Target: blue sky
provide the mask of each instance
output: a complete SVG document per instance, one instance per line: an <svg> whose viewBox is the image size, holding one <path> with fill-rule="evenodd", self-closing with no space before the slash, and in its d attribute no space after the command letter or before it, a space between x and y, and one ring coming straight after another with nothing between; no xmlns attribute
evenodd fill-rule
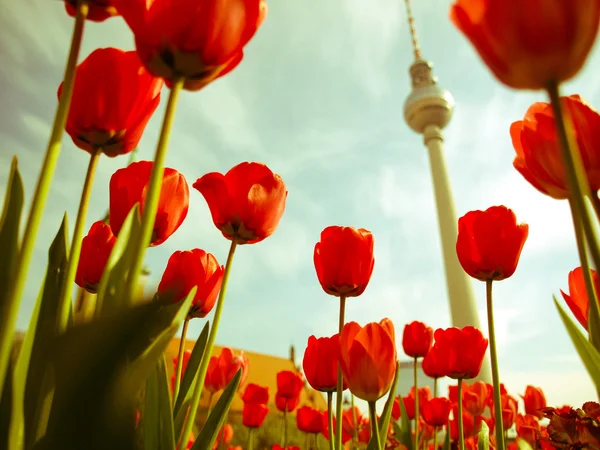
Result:
<svg viewBox="0 0 600 450"><path fill-rule="evenodd" d="M267 20L248 46L244 62L231 74L197 93L184 93L179 104L167 164L183 173L190 184L206 172L227 170L241 161L262 161L282 176L289 189L287 208L276 234L259 244L240 247L237 253L217 343L286 357L292 343L301 359L308 335L330 335L336 332L338 301L321 291L311 258L321 230L328 225L351 225L370 229L375 237L376 264L371 282L363 296L348 301L347 319L364 323L390 316L400 337L403 324L419 319L435 327L450 326L447 300L427 154L420 138L403 121L403 104L410 88L407 69L413 59L403 3L399 0L271 1ZM448 19L450 0L420 0L413 5L423 56L435 62L435 74L456 99L456 112L446 132L446 155L458 213L505 203L531 228L516 275L494 286L501 375L510 391L521 394L528 383L543 387L551 404L579 404L594 397L593 388L554 309L552 294L567 288L567 273L578 265L567 204L547 198L528 185L512 167L514 154L509 135L509 124L521 118L532 101L545 100L544 93L510 91L495 81L465 38L456 31ZM5 190L10 160L17 153L29 200L39 172L56 104L56 91L62 76L72 25L60 1L44 2L0 0L0 115L0 194ZM47 246L58 229L65 207L73 224L88 158L66 135L28 280L18 326L25 329L45 266ZM166 243L147 252L147 264L152 273L147 290L156 286L172 251L202 247L224 262L229 244L214 227L202 195L192 190L188 219ZM82 58L98 47L133 49L133 38L120 18L86 26ZM100 160L87 226L104 215L108 204L108 180L113 172L127 163L127 157ZM565 87L565 94L578 93L591 104L600 108L600 86L592 68L600 66L600 52L596 47L583 73ZM152 159L165 104L164 99L149 125L140 146L139 159ZM483 283L473 281L481 317L485 312ZM188 336L196 336L204 323L196 319Z"/></svg>

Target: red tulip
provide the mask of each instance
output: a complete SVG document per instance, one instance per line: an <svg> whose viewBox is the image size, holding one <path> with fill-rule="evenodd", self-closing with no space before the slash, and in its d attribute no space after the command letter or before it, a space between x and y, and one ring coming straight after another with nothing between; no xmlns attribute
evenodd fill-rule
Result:
<svg viewBox="0 0 600 450"><path fill-rule="evenodd" d="M442 362L438 354L435 350L435 346L433 346L422 360L421 367L423 371L428 377L434 378L440 378L445 376L444 368L440 366Z"/></svg>
<svg viewBox="0 0 600 450"><path fill-rule="evenodd" d="M204 385L211 394L226 388L240 369L242 370L242 374L239 386L243 385L247 376L250 362L242 350L237 357L230 348L223 348L218 356L212 356L209 363Z"/></svg>
<svg viewBox="0 0 600 450"><path fill-rule="evenodd" d="M302 375L298 372L286 370L287 371L280 371L277 375L277 382L276 405L279 410L284 411L293 411L298 406L300 394L304 386L304 381Z"/></svg>
<svg viewBox="0 0 600 450"><path fill-rule="evenodd" d="M253 383L249 383L246 387L242 399L245 404L267 404L269 396L268 387L263 387Z"/></svg>
<svg viewBox="0 0 600 450"><path fill-rule="evenodd" d="M112 176L110 182L110 223L114 233L118 235L125 219L136 203L140 203L140 215L144 210L148 186L153 165L152 161L139 161L131 164L127 167L116 171ZM183 175L171 168L165 168L164 172L160 197L150 246L157 246L166 241L179 227L187 215L189 202L189 191L187 183Z"/></svg>
<svg viewBox="0 0 600 450"><path fill-rule="evenodd" d="M553 109L550 104L542 102L536 102L528 109L523 120L514 122L511 126L510 131L512 141L516 154L513 164L516 169L530 184L541 192L555 199L567 199L569 195L567 185L567 181L557 134ZM569 114L573 126L573 130L591 190L596 193L600 187L600 157L597 150L600 146L600 115L578 95L572 95L567 97L562 97L561 101L565 112Z"/></svg>
<svg viewBox="0 0 600 450"><path fill-rule="evenodd" d="M272 446L272 450L300 450L300 447L298 446L293 446L281 447L281 446L277 444L273 444Z"/></svg>
<svg viewBox="0 0 600 450"><path fill-rule="evenodd" d="M65 130L71 137L76 146L90 153L100 151L110 157L128 153L137 147L147 124L160 102L160 94L163 84L162 80L151 75L144 69L136 52L132 51L128 52L113 48L102 48L94 51L77 67L74 88ZM59 99L62 92L62 83L57 91Z"/></svg>
<svg viewBox="0 0 600 450"><path fill-rule="evenodd" d="M427 401L420 405L421 407L420 411L424 421L430 426L439 427L447 425L449 416L452 409L452 403L447 399L442 397L438 397Z"/></svg>
<svg viewBox="0 0 600 450"><path fill-rule="evenodd" d="M245 403L243 408L242 417L242 421L243 425L249 428L260 428L263 424L270 409L264 404L256 403L258 404L249 403Z"/></svg>
<svg viewBox="0 0 600 450"><path fill-rule="evenodd" d="M87 19L96 22L101 22L113 16L117 15L117 11L111 4L111 0L92 0L88 2L88 8ZM65 9L70 16L75 17L76 13L77 0L65 0Z"/></svg>
<svg viewBox="0 0 600 450"><path fill-rule="evenodd" d="M465 438L474 435L478 430L475 425L475 418L463 410L463 430ZM459 414L457 405L453 405L452 416L453 414L453 420L450 421L450 435L452 440L458 441L458 418Z"/></svg>
<svg viewBox="0 0 600 450"><path fill-rule="evenodd" d="M528 224L518 224L514 212L504 206L489 207L486 211L471 211L459 219L456 248L459 261L466 273L472 277L482 281L495 280L502 280L509 277L515 272L523 246L528 235Z"/></svg>
<svg viewBox="0 0 600 450"><path fill-rule="evenodd" d="M538 420L536 416L530 415L524 415L518 414L516 420L516 431L518 436L528 442L532 447L536 447L537 432L540 428Z"/></svg>
<svg viewBox="0 0 600 450"><path fill-rule="evenodd" d="M502 412L502 416L503 426L505 430L509 430L515 422L518 410L518 405L517 400L513 397L507 394L501 394ZM492 407L492 417L495 410Z"/></svg>
<svg viewBox="0 0 600 450"><path fill-rule="evenodd" d="M233 438L234 432L233 428L231 424L224 424L221 428L213 445L213 450L217 450L221 445L226 445L230 444Z"/></svg>
<svg viewBox="0 0 600 450"><path fill-rule="evenodd" d="M471 42L483 60L498 79L508 86L519 89L546 89L550 82L559 82L568 80L577 74L583 65L596 37L600 20L600 0L546 0L539 2L523 2L519 0L456 0L451 10L451 19L457 27Z"/></svg>
<svg viewBox="0 0 600 450"><path fill-rule="evenodd" d="M289 412L293 411L297 408L299 404L300 398L299 396L293 397L288 397L284 396L277 391L275 398L275 403L278 410L282 412Z"/></svg>
<svg viewBox="0 0 600 450"><path fill-rule="evenodd" d="M392 411L391 415L394 421L398 421L400 419L401 415L400 397L396 396L392 405Z"/></svg>
<svg viewBox="0 0 600 450"><path fill-rule="evenodd" d="M413 386L410 390L408 395L402 398L403 403L409 419L410 420L414 419L415 415L415 390ZM419 399L419 406L427 402L431 399L431 392L428 386L418 389Z"/></svg>
<svg viewBox="0 0 600 450"><path fill-rule="evenodd" d="M325 292L331 295L338 296L353 297L361 295L367 287L373 271L374 263L373 251L374 243L372 234L368 230L349 227L331 226L322 230L320 241L315 245L314 254L314 263L319 281Z"/></svg>
<svg viewBox="0 0 600 450"><path fill-rule="evenodd" d="M525 393L522 397L524 402L525 410L525 414L535 416L540 419L544 417L544 415L541 409L546 408L546 400L545 396L543 392L540 388L529 385L526 388Z"/></svg>
<svg viewBox="0 0 600 450"><path fill-rule="evenodd" d="M371 428L370 421L368 417L363 417L359 426L358 435L358 441L362 443L367 444L370 442L371 438Z"/></svg>
<svg viewBox="0 0 600 450"><path fill-rule="evenodd" d="M487 385L483 382L479 381L469 385L463 384L463 408L473 416L475 417L483 415L487 405L486 403L487 397Z"/></svg>
<svg viewBox="0 0 600 450"><path fill-rule="evenodd" d="M328 411L326 410L321 412L322 422L322 430L321 434L329 441L329 428ZM348 434L344 428L342 428L342 443L344 444L352 439L352 435ZM336 436L337 424L336 417L334 416L332 417L333 427L333 433L334 437Z"/></svg>
<svg viewBox="0 0 600 450"><path fill-rule="evenodd" d="M569 273L568 279L569 289L569 296L561 290L561 293L565 301L575 317L582 326L587 330L588 328L589 299L586 288L584 278L583 269L579 267ZM590 268L591 275L595 290L597 295L600 295L600 279L597 272L591 269Z"/></svg>
<svg viewBox="0 0 600 450"><path fill-rule="evenodd" d="M433 329L421 322L415 321L406 325L403 332L403 338L402 343L405 354L410 357L414 358L425 357L429 351L432 345L433 335Z"/></svg>
<svg viewBox="0 0 600 450"><path fill-rule="evenodd" d="M324 337L318 339L311 335L308 340L307 348L304 354L303 363L304 373L309 384L316 390L324 392L332 392L336 390L338 378L339 352L339 335L337 334L330 338ZM343 388L346 389L345 382Z"/></svg>
<svg viewBox="0 0 600 450"><path fill-rule="evenodd" d="M181 374L181 381L184 375L191 356L191 351L185 350L183 354ZM176 373L178 362L178 358L173 356L173 365L174 363L173 373L171 379L171 389L174 393L175 388Z"/></svg>
<svg viewBox="0 0 600 450"><path fill-rule="evenodd" d="M317 410L309 406L304 406L299 408L296 414L296 421L298 430L306 433L310 433L314 434L321 433L322 429L322 424L321 413Z"/></svg>
<svg viewBox="0 0 600 450"><path fill-rule="evenodd" d="M446 376L455 379L466 379L475 378L480 372L484 357L488 344L488 340L484 338L480 330L474 327L468 326L461 329L454 327L446 329L437 329L434 334L435 340L434 348L437 348L440 359L440 364L444 369Z"/></svg>
<svg viewBox="0 0 600 450"><path fill-rule="evenodd" d="M76 273L75 281L77 285L95 294L116 241L110 226L101 221L93 223L87 235L82 240L80 257Z"/></svg>
<svg viewBox="0 0 600 450"><path fill-rule="evenodd" d="M215 305L221 285L224 272L224 267L220 266L214 256L200 249L195 249L190 251L177 251L171 255L158 288L158 295L176 303L184 300L193 288L197 288L188 316L205 318Z"/></svg>
<svg viewBox="0 0 600 450"><path fill-rule="evenodd" d="M193 185L204 197L209 207L215 226L222 232L223 236L240 244L250 244L260 242L274 233L284 212L287 195L287 191L284 183L280 176L275 174L264 164L244 162L234 167L224 175L216 172L207 174L197 180Z"/></svg>
<svg viewBox="0 0 600 450"><path fill-rule="evenodd" d="M363 327L355 322L345 323L340 338L340 365L345 380L351 392L357 397L366 401L376 401L389 391L396 371L397 359L394 337L394 328L392 322L388 319L384 319L379 323L370 323Z"/></svg>
<svg viewBox="0 0 600 450"><path fill-rule="evenodd" d="M171 85L175 77L184 77L184 89L195 91L233 70L243 58L243 48L253 36L266 16L267 8L266 2L261 0L233 0L225 3L214 0L113 0L118 11L123 17L131 29L135 37L136 47L142 60L150 72L166 80Z"/></svg>
<svg viewBox="0 0 600 450"><path fill-rule="evenodd" d="M342 426L343 432L350 436L354 436L355 431L362 422L363 418L362 414L356 405L354 408L349 408L343 411L342 416Z"/></svg>

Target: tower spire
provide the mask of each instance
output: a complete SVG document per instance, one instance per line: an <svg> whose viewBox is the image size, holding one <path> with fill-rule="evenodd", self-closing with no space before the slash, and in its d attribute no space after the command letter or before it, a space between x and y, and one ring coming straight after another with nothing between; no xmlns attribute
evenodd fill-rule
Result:
<svg viewBox="0 0 600 450"><path fill-rule="evenodd" d="M411 38L415 60L421 59L421 53L418 39L416 31L416 28L412 11L410 0L405 0L406 11L408 20L409 30Z"/></svg>

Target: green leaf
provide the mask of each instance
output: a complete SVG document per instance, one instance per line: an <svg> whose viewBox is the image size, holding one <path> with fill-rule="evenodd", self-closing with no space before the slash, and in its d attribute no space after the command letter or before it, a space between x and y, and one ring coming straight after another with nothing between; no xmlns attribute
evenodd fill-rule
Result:
<svg viewBox="0 0 600 450"><path fill-rule="evenodd" d="M205 350L209 332L209 322L206 322L199 337L194 345L193 349L181 382L179 391L173 411L173 414L176 418L180 410L186 399L191 399L193 392L192 387L196 378L201 361Z"/></svg>
<svg viewBox="0 0 600 450"><path fill-rule="evenodd" d="M47 418L48 398L51 394L53 373L49 368L46 350L46 342L56 336L57 331L59 298L66 268L69 251L68 246L68 220L65 214L58 232L49 249L48 256L48 264L44 281L35 308L39 310L39 316L31 318L26 338L33 340L29 363L25 368L27 375L23 375L22 381L27 380L24 390L24 401L25 437L25 448L30 448L45 425L43 417Z"/></svg>
<svg viewBox="0 0 600 450"><path fill-rule="evenodd" d="M218 400L211 412L200 433L192 446L192 450L204 450L212 448L217 437L219 431L224 424L233 399L238 390L242 375L242 371L240 368ZM187 443L182 443L182 447L185 448Z"/></svg>
<svg viewBox="0 0 600 450"><path fill-rule="evenodd" d="M480 431L479 429L478 438L478 450L489 450L490 445L489 434L489 428L487 424L484 420L481 420Z"/></svg>
<svg viewBox="0 0 600 450"><path fill-rule="evenodd" d="M8 369L6 376L2 392L0 392L0 450L9 449L12 443L10 434L10 430L12 423L13 386L13 371Z"/></svg>
<svg viewBox="0 0 600 450"><path fill-rule="evenodd" d="M519 437L517 437L516 440L519 450L533 450L532 446L525 440Z"/></svg>
<svg viewBox="0 0 600 450"><path fill-rule="evenodd" d="M173 417L171 413L171 405L169 387L164 356L159 361L146 383L145 400L141 424L143 428L144 442L143 450L175 450L173 422Z"/></svg>
<svg viewBox="0 0 600 450"><path fill-rule="evenodd" d="M397 361L396 369L394 377L387 400L384 406L381 416L379 426L379 433L382 438L382 442L385 441L384 437L387 436L393 407L394 401L397 395L397 386L399 377L400 365ZM372 448L376 448L376 446Z"/></svg>
<svg viewBox="0 0 600 450"><path fill-rule="evenodd" d="M597 389L600 390L600 354L592 345L565 311L563 309L554 295L553 297L554 301L560 316L575 347L581 359Z"/></svg>
<svg viewBox="0 0 600 450"><path fill-rule="evenodd" d="M451 449L450 431L448 427L446 427L445 439L444 440L443 449L441 450L451 450Z"/></svg>
<svg viewBox="0 0 600 450"><path fill-rule="evenodd" d="M399 403L401 411L400 426L395 423L394 424L395 433L399 442L407 447L407 450L412 450L413 446L412 431L412 425L411 421L408 417L408 415L402 399L400 399Z"/></svg>
<svg viewBox="0 0 600 450"><path fill-rule="evenodd" d="M56 384L50 418L45 436L36 446L36 450L46 449L77 450L83 447L87 450L128 449L135 448L136 436L135 424L136 408L149 373L146 368L154 369L161 355L159 351L165 340L163 333L169 328L174 335L189 308L189 301L173 305L154 302L124 309L116 313L108 314L71 328L65 333L47 342L46 349L56 373ZM155 344L156 339L162 343Z"/></svg>
<svg viewBox="0 0 600 450"><path fill-rule="evenodd" d="M125 290L130 268L140 237L141 226L139 210L139 204L136 204L131 210L123 223L107 264L99 285L97 299L97 310L99 314L103 314L116 311L126 305L132 304L131 300L125 298Z"/></svg>
<svg viewBox="0 0 600 450"><path fill-rule="evenodd" d="M0 258L0 317L8 317L7 309L9 305L6 297L17 257L19 252L19 235L20 221L24 200L24 191L22 179L18 167L17 159L15 156L12 161L4 202L3 211L0 220Z"/></svg>

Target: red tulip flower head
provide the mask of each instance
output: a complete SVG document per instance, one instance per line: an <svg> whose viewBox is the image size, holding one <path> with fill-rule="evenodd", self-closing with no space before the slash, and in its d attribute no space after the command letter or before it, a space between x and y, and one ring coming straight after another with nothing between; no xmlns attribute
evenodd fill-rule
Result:
<svg viewBox="0 0 600 450"><path fill-rule="evenodd" d="M440 397L438 398L433 398L425 402L421 406L421 414L425 423L431 426L439 427L447 425L450 413L452 409L452 402L446 398Z"/></svg>
<svg viewBox="0 0 600 450"><path fill-rule="evenodd" d="M428 377L436 379L436 378L440 378L445 376L445 369L442 365L442 358L439 357L434 345L422 360L421 367L423 371Z"/></svg>
<svg viewBox="0 0 600 450"><path fill-rule="evenodd" d="M198 317L203 318L211 311L216 302L223 278L224 268L220 266L214 256L200 249L195 249L190 251L177 251L171 255L158 288L159 297L168 299L176 303L184 300L193 288L198 287L188 315L189 318Z"/></svg>
<svg viewBox="0 0 600 450"><path fill-rule="evenodd" d="M267 406L269 394L268 393L268 388L257 385L253 383L249 383L246 387L242 398L244 405L242 416L243 425L249 428L257 428L261 427L265 420L269 410Z"/></svg>
<svg viewBox="0 0 600 450"><path fill-rule="evenodd" d="M568 80L577 74L582 67L597 35L600 18L600 0L545 0L539 3L525 2L518 0L456 0L451 10L451 19L457 27L471 42L483 60L498 79L508 86L519 89L546 89L551 81L557 83Z"/></svg>
<svg viewBox="0 0 600 450"><path fill-rule="evenodd" d="M296 414L296 421L298 430L307 433L313 434L317 434L322 432L322 425L321 412L309 406L304 406L299 408Z"/></svg>
<svg viewBox="0 0 600 450"><path fill-rule="evenodd" d="M140 214L142 214L145 206L146 196L153 164L151 161L139 161L131 164L127 167L116 171L112 176L110 182L110 223L114 233L118 234L127 216L136 203L140 203ZM161 192L150 246L157 246L166 241L179 227L187 215L189 204L189 188L183 175L171 168L165 168L164 171Z"/></svg>
<svg viewBox="0 0 600 450"><path fill-rule="evenodd" d="M65 129L76 146L90 153L100 151L110 157L128 153L137 147L147 124L160 102L160 94L163 84L162 80L151 75L143 67L136 52L132 51L127 52L113 48L102 48L94 51L77 67L72 97ZM62 83L57 91L59 99L62 92Z"/></svg>
<svg viewBox="0 0 600 450"><path fill-rule="evenodd" d="M87 235L82 240L80 257L76 273L75 281L77 285L92 293L96 293L107 263L113 248L116 242L116 237L114 236L110 226L99 220L92 225Z"/></svg>
<svg viewBox="0 0 600 450"><path fill-rule="evenodd" d="M394 326L389 319L384 319L379 323L370 323L363 327L355 322L345 323L340 338L340 365L344 378L349 389L356 397L366 401L376 401L386 394L390 388L396 371L397 361Z"/></svg>
<svg viewBox="0 0 600 450"><path fill-rule="evenodd" d="M118 14L112 3L111 0L92 0L88 2L88 10L86 19L96 22L101 22ZM65 0L65 9L70 16L75 17L77 8L77 0Z"/></svg>
<svg viewBox="0 0 600 450"><path fill-rule="evenodd" d="M322 230L320 241L315 245L314 254L314 263L318 279L324 291L331 295L338 296L353 297L361 295L367 287L373 271L374 263L373 251L374 247L374 240L370 231L351 227L331 226Z"/></svg>
<svg viewBox="0 0 600 450"><path fill-rule="evenodd" d="M249 383L246 387L242 399L245 404L267 404L269 396L268 387L263 387L258 385L254 383Z"/></svg>
<svg viewBox="0 0 600 450"><path fill-rule="evenodd" d="M184 78L184 88L193 91L198 90L234 69L242 61L244 47L253 36L266 16L267 8L266 2L259 0L235 0L224 2L213 0L113 0L118 11L123 17L131 29L135 37L136 46L142 60L150 72L165 79L169 85L178 77Z"/></svg>
<svg viewBox="0 0 600 450"><path fill-rule="evenodd" d="M318 339L314 336L310 336L308 340L307 348L304 354L303 363L303 367L304 373L309 384L316 390L323 392L332 392L336 390L338 378L339 350L339 335L337 334L330 338L324 337ZM347 389L344 383L343 389Z"/></svg>
<svg viewBox="0 0 600 450"><path fill-rule="evenodd" d="M553 108L549 103L537 102L528 109L523 120L514 122L511 126L510 132L516 155L512 166L534 187L541 192L555 199L567 199L569 195L566 174L563 164L558 136L556 131L555 118ZM565 112L570 116L578 148L591 190L596 193L600 188L600 156L597 150L600 146L600 115L578 95L573 95L560 98Z"/></svg>
<svg viewBox="0 0 600 450"><path fill-rule="evenodd" d="M516 431L518 436L528 442L531 446L535 447L537 439L537 433L540 429L539 421L536 416L530 415L524 415L518 414L516 420Z"/></svg>
<svg viewBox="0 0 600 450"><path fill-rule="evenodd" d="M302 374L294 371L287 370L285 371L280 371L277 375L277 381L276 406L281 411L293 411L298 405L301 392L304 386L304 382Z"/></svg>
<svg viewBox="0 0 600 450"><path fill-rule="evenodd" d="M240 244L250 244L260 242L274 233L284 212L287 195L287 191L284 183L280 176L275 174L264 164L244 162L234 167L225 174L213 172L205 175L197 180L193 185L204 197L209 207L215 226L222 232L223 236Z"/></svg>
<svg viewBox="0 0 600 450"><path fill-rule="evenodd" d="M524 402L525 410L526 414L535 416L540 419L544 417L544 413L540 410L546 407L546 399L543 391L539 388L532 386L528 385L526 388L525 393L522 397Z"/></svg>
<svg viewBox="0 0 600 450"><path fill-rule="evenodd" d="M583 269L579 267L569 273L568 280L569 290L569 294L567 294L561 290L561 293L565 301L575 317L578 321L586 330L588 329L589 299L585 285ZM590 270L592 279L596 293L600 295L600 279L597 272L591 269Z"/></svg>
<svg viewBox="0 0 600 450"><path fill-rule="evenodd" d="M493 206L484 211L471 211L459 219L458 226L458 236L456 246L457 254L460 264L468 275L481 281L502 280L509 277L515 272L521 252L528 235L528 224L518 224L514 212L504 206Z"/></svg>
<svg viewBox="0 0 600 450"><path fill-rule="evenodd" d="M242 375L240 381L240 387L244 383L247 377L249 368L249 362L247 357L242 351L237 357L231 348L223 348L218 356L212 356L209 363L204 385L209 392L214 393L226 388L240 369L242 370Z"/></svg>
<svg viewBox="0 0 600 450"><path fill-rule="evenodd" d="M414 358L425 357L431 348L433 339L433 329L421 322L415 321L406 325L403 332L403 338L402 343L405 354L410 357Z"/></svg>
<svg viewBox="0 0 600 450"><path fill-rule="evenodd" d="M479 381L467 386L463 382L463 408L473 416L475 417L483 415L487 406L487 396L488 392L486 383Z"/></svg>
<svg viewBox="0 0 600 450"><path fill-rule="evenodd" d="M440 358L440 364L444 369L445 375L454 379L469 379L474 378L479 374L488 345L488 341L478 328L468 326L461 329L454 327L446 329L437 329L434 334L435 342L434 348Z"/></svg>

